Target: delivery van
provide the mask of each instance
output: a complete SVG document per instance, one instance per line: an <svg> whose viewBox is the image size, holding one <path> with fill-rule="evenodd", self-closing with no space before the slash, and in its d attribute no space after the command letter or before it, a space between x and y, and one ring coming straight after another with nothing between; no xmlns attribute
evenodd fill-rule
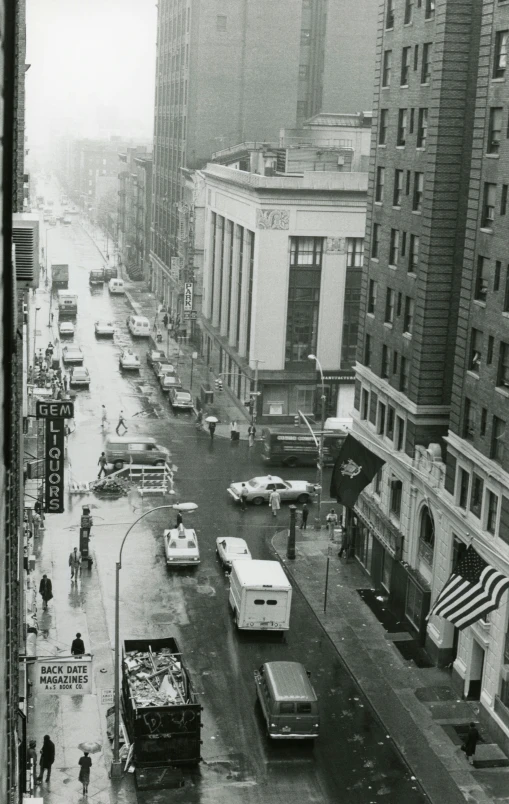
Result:
<svg viewBox="0 0 509 804"><path fill-rule="evenodd" d="M154 438L140 435L127 437L126 436L118 437L113 436L107 439L105 450L107 462L113 464L115 470L123 469L124 464L134 463L135 464L164 465L170 458L169 451L164 447L156 443Z"/></svg>
<svg viewBox="0 0 509 804"><path fill-rule="evenodd" d="M109 292L112 294L125 294L125 288L123 280L116 278L111 278L108 284Z"/></svg>
<svg viewBox="0 0 509 804"><path fill-rule="evenodd" d="M134 315L130 315L127 320L128 328L133 336L142 337L149 337L151 333L149 319L143 316Z"/></svg>
<svg viewBox="0 0 509 804"><path fill-rule="evenodd" d="M240 561L233 560L230 578L229 603L233 611L234 621L240 630L284 631L289 629L292 592L292 587L279 561L262 560Z"/></svg>
<svg viewBox="0 0 509 804"><path fill-rule="evenodd" d="M308 674L301 663L287 661L266 662L254 673L257 696L266 724L268 736L273 739L313 739L319 736L320 721L317 696L310 682Z"/></svg>

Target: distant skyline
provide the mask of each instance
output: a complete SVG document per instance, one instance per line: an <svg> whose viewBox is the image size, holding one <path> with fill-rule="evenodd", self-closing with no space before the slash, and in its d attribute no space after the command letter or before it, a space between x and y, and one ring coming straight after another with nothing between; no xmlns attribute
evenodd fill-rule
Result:
<svg viewBox="0 0 509 804"><path fill-rule="evenodd" d="M115 135L152 140L154 98L157 21L157 8L153 0L86 0L85 4L66 0L27 0L27 63L30 67L26 74L26 121L27 147L33 152L46 151L53 137L64 134L80 137L107 137Z"/></svg>

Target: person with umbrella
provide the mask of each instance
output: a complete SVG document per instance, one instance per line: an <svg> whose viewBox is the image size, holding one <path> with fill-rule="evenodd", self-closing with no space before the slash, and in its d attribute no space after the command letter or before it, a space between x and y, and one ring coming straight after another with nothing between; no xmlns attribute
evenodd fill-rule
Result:
<svg viewBox="0 0 509 804"><path fill-rule="evenodd" d="M211 440L213 440L216 427L218 420L215 416L209 416L204 420L207 422Z"/></svg>
<svg viewBox="0 0 509 804"><path fill-rule="evenodd" d="M88 787L90 780L90 770L92 765L92 761L89 755L89 751L84 751L84 756L80 757L79 762L80 770L78 779L82 783L83 787L83 795L87 797L88 791Z"/></svg>

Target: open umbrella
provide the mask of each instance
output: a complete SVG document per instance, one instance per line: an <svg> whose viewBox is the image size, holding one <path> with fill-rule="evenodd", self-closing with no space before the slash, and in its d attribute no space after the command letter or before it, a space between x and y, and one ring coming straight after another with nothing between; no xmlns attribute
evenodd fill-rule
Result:
<svg viewBox="0 0 509 804"><path fill-rule="evenodd" d="M177 503L172 506L174 510L185 511L193 511L197 509L198 505L192 502L188 502L186 503Z"/></svg>
<svg viewBox="0 0 509 804"><path fill-rule="evenodd" d="M96 753L102 751L102 745L95 741L89 741L87 742L83 742L78 745L79 749L87 753Z"/></svg>
<svg viewBox="0 0 509 804"><path fill-rule="evenodd" d="M218 423L219 421L220 420L216 417L214 416L209 416L205 418L205 421L209 423Z"/></svg>

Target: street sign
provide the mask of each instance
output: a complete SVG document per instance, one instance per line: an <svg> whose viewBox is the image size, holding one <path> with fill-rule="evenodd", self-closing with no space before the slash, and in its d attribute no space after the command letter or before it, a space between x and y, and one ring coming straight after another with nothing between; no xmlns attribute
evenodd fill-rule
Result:
<svg viewBox="0 0 509 804"><path fill-rule="evenodd" d="M46 418L45 458L45 513L62 513L64 509L64 449L65 421L62 417L58 419Z"/></svg>
<svg viewBox="0 0 509 804"><path fill-rule="evenodd" d="M101 705L106 706L110 706L114 704L114 689L101 689Z"/></svg>
<svg viewBox="0 0 509 804"><path fill-rule="evenodd" d="M42 401L36 400L36 419L59 419L74 418L74 403L69 401Z"/></svg>

